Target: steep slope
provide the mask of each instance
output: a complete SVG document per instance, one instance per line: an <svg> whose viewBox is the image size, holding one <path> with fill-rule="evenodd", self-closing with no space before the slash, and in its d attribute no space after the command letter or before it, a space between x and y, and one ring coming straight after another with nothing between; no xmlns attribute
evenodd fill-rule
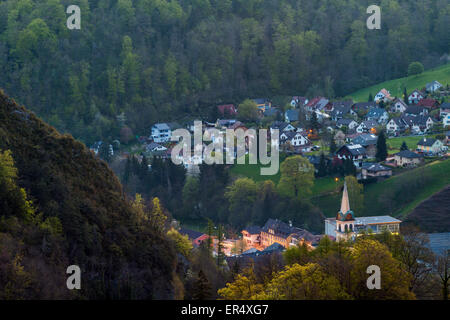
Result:
<svg viewBox="0 0 450 320"><path fill-rule="evenodd" d="M404 223L411 223L419 226L424 231L432 233L437 232L450 232L450 184L442 190L421 203L410 213Z"/></svg>
<svg viewBox="0 0 450 320"><path fill-rule="evenodd" d="M32 240L13 232L10 221L14 221L4 212L0 212L0 234L5 238L0 238L0 285L2 269L23 267L25 272L33 274L35 288L31 287L23 292L24 298L159 298L165 299L173 297L172 276L176 261L174 250L169 243L150 226L139 222L135 213L125 200L120 183L105 163L99 160L82 144L67 135L62 135L0 92L0 150L10 150L18 171L18 183L27 193L42 220L52 217L62 225L62 232L60 240L39 234L31 224L24 224L23 231L35 235ZM80 265L82 273L82 289L76 292L67 292L65 269L71 264ZM20 265L7 267L7 254L18 259ZM10 248L1 240L9 239Z"/></svg>

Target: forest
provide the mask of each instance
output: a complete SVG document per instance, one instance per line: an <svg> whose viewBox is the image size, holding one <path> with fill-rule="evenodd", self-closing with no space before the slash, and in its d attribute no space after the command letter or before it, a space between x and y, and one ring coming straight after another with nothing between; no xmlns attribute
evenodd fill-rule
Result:
<svg viewBox="0 0 450 320"><path fill-rule="evenodd" d="M77 2L81 9L81 30L67 30L65 9L72 3L67 0L1 0L0 7L0 87L60 131L67 132L88 145L98 140L117 139L123 126L131 129L134 135L148 135L151 124L159 121L180 120L200 115L206 118L218 103L236 103L250 97L294 95L340 97L371 84L406 75L408 66L413 61L421 61L426 69L445 63L440 58L449 51L450 6L446 0L381 0L381 30L368 30L366 26L368 0L284 0L280 1L262 0L81 0Z"/></svg>

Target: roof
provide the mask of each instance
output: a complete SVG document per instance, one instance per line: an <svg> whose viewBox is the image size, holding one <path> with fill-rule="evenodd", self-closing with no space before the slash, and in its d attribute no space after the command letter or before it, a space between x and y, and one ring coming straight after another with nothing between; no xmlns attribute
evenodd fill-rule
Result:
<svg viewBox="0 0 450 320"><path fill-rule="evenodd" d="M420 106L428 107L432 107L438 102L435 99L427 98L420 100L417 105Z"/></svg>
<svg viewBox="0 0 450 320"><path fill-rule="evenodd" d="M227 111L227 113L231 115L235 115L237 111L235 105L233 104L227 104L223 105L218 105L217 107L220 113L223 115L225 114L225 111Z"/></svg>
<svg viewBox="0 0 450 320"><path fill-rule="evenodd" d="M409 159L416 158L421 158L422 156L422 155L415 153L409 150L404 150L394 154L397 156L404 158L411 158Z"/></svg>
<svg viewBox="0 0 450 320"><path fill-rule="evenodd" d="M435 80L431 82L426 84L426 86L427 88L433 85L438 85L442 86L442 84L436 80Z"/></svg>
<svg viewBox="0 0 450 320"><path fill-rule="evenodd" d="M367 114L366 117L373 117L377 118L381 117L385 112L386 114L386 110L382 108L377 108L371 108Z"/></svg>
<svg viewBox="0 0 450 320"><path fill-rule="evenodd" d="M390 216L373 216L369 217L357 217L355 220L355 224L358 225L368 225L372 224L391 223L401 223L401 220L399 220Z"/></svg>
<svg viewBox="0 0 450 320"><path fill-rule="evenodd" d="M446 103L442 103L440 106L441 109L450 109L450 102L444 102Z"/></svg>
<svg viewBox="0 0 450 320"><path fill-rule="evenodd" d="M374 172L387 171L391 170L391 169L381 165L382 164L376 163L374 164L370 164L366 166L362 167L368 171Z"/></svg>
<svg viewBox="0 0 450 320"><path fill-rule="evenodd" d="M280 112L279 111L278 109L274 107L269 107L271 108L267 108L264 112L264 116L270 116L268 117L273 116Z"/></svg>
<svg viewBox="0 0 450 320"><path fill-rule="evenodd" d="M255 103L259 105L260 104L265 104L270 101L266 98L254 98L256 99L252 99Z"/></svg>
<svg viewBox="0 0 450 320"><path fill-rule="evenodd" d="M418 143L418 145L425 146L432 146L437 140L434 138L427 138L425 137L421 139Z"/></svg>
<svg viewBox="0 0 450 320"><path fill-rule="evenodd" d="M200 232L188 229L182 228L180 228L179 233L185 235L187 235L190 240L194 240L206 234Z"/></svg>
<svg viewBox="0 0 450 320"><path fill-rule="evenodd" d="M366 149L362 146L358 144L352 145L347 145L349 144L342 146L338 151L344 148L348 149L349 151L353 156L364 155L366 154Z"/></svg>
<svg viewBox="0 0 450 320"><path fill-rule="evenodd" d="M163 146L155 142L152 142L147 145L147 149L149 149L149 150L161 147L163 147Z"/></svg>
<svg viewBox="0 0 450 320"><path fill-rule="evenodd" d="M300 96L294 96L293 95L292 100L296 102L300 105L304 105L305 103L308 99L306 97Z"/></svg>
<svg viewBox="0 0 450 320"><path fill-rule="evenodd" d="M245 228L244 227L243 232L244 230L251 234L259 234L261 232L261 228L257 226L249 226Z"/></svg>
<svg viewBox="0 0 450 320"><path fill-rule="evenodd" d="M395 121L394 122L397 126L402 127L406 126L406 122L404 121L402 117L395 117L391 119L391 121Z"/></svg>
<svg viewBox="0 0 450 320"><path fill-rule="evenodd" d="M286 111L286 116L288 119L292 121L293 120L298 121L299 115L299 110L297 109L291 109Z"/></svg>
<svg viewBox="0 0 450 320"><path fill-rule="evenodd" d="M285 250L284 246L276 242L271 245L267 247L262 251L265 252L276 252L276 251L280 252Z"/></svg>
<svg viewBox="0 0 450 320"><path fill-rule="evenodd" d="M417 115L421 113L425 110L427 109L422 106L416 105L411 105L413 106L409 106L405 111L406 114L412 114Z"/></svg>
<svg viewBox="0 0 450 320"><path fill-rule="evenodd" d="M361 125L363 125L367 127L368 128L374 128L378 126L379 125L376 121L372 120L368 120L361 122L360 126Z"/></svg>
<svg viewBox="0 0 450 320"><path fill-rule="evenodd" d="M363 134L359 135L353 139L352 138L352 143L355 144L359 144L363 146L367 146L376 144L378 139L378 138L376 135L372 134Z"/></svg>
<svg viewBox="0 0 450 320"><path fill-rule="evenodd" d="M340 119L335 123L338 125L343 125L347 126L352 122L356 122L352 119L344 118Z"/></svg>
<svg viewBox="0 0 450 320"><path fill-rule="evenodd" d="M280 129L278 130L283 131L289 124L285 122L281 121L274 121L270 127L272 129Z"/></svg>
<svg viewBox="0 0 450 320"><path fill-rule="evenodd" d="M352 107L357 110L365 109L365 110L369 109L373 107L377 107L377 103L373 101L369 102L360 102L353 104L353 106Z"/></svg>
<svg viewBox="0 0 450 320"><path fill-rule="evenodd" d="M153 125L155 127L159 130L169 130L170 128L168 124L166 123L157 123Z"/></svg>

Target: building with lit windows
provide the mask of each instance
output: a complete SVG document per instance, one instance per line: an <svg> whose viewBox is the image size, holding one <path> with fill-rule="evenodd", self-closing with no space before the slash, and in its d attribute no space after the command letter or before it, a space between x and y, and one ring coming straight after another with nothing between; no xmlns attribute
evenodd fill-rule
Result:
<svg viewBox="0 0 450 320"><path fill-rule="evenodd" d="M345 182L341 204L341 207L335 218L329 218L325 219L325 234L332 237L338 241L353 239L359 234L364 232L369 233L381 233L385 231L388 231L394 234L398 233L401 221L390 216L356 217L350 207L348 192L346 183Z"/></svg>

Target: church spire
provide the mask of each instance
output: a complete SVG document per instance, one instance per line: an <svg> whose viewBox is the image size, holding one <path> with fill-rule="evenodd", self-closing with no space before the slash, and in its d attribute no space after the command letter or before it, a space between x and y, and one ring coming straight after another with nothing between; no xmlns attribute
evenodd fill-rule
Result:
<svg viewBox="0 0 450 320"><path fill-rule="evenodd" d="M346 214L349 210L350 212L350 206L349 202L347 186L346 182L344 182L343 197L342 195L341 207L340 211L342 214Z"/></svg>

